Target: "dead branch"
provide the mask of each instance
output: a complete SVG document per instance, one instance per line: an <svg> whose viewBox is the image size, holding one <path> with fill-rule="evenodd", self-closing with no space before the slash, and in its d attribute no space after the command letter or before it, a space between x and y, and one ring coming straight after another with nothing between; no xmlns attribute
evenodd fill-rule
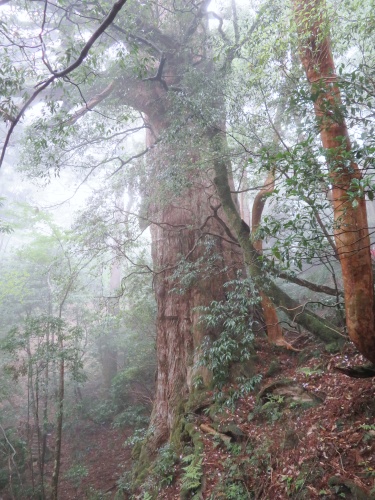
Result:
<svg viewBox="0 0 375 500"><path fill-rule="evenodd" d="M203 432L208 433L220 438L221 440L227 444L229 444L232 440L233 439L229 436L225 434L221 433L217 431L211 427L205 424L201 424L200 427L200 428Z"/></svg>

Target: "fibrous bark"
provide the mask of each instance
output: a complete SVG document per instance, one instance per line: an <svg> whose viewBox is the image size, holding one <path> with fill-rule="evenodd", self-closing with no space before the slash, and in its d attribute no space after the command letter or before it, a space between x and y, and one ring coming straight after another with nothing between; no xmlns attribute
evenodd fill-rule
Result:
<svg viewBox="0 0 375 500"><path fill-rule="evenodd" d="M149 176L143 195L148 199L148 216L151 222L152 254L155 274L154 285L157 304L157 368L156 391L150 425L151 432L142 453L150 456L168 440L198 377L207 387L212 377L206 368L196 366L201 350L204 337L215 339L219 332L201 324L199 307L208 305L213 301L225 300L225 283L236 278L238 272L244 269L243 257L237 241L228 232L226 217L220 206L211 175L200 165L204 159L196 144L191 147L186 143L179 144L180 156L179 164L171 165L176 155L167 138L171 128L183 131L187 120L203 143L209 144L209 138L205 127L196 116L185 109L176 109L174 99L183 84L185 93L195 92L191 81L184 81L184 74L194 66L201 75L213 68L202 58L203 46L202 18L206 7L206 2L192 8L191 14L185 16L185 25L175 40L155 27L151 30L145 26L142 30L150 41L155 36L155 43L164 46L165 50L160 58L159 66L154 69L155 76L140 80L133 78L117 78L117 87L113 93L122 97L123 102L142 112L148 127L147 137ZM178 170L178 186L168 186L167 172L173 172Z"/></svg>
<svg viewBox="0 0 375 500"><path fill-rule="evenodd" d="M220 217L225 218L218 201L212 181L197 170L189 173L189 184L180 195L174 195L170 201L157 200L152 203L151 211L153 223L151 227L152 241L152 255L156 274L155 281L155 290L158 308L157 319L157 379L155 400L150 425L154 432L153 436L149 439L148 448L154 450L167 441L189 395L194 389L194 382L199 375L205 385L209 384L211 376L207 369L195 366L199 356L204 337L215 338L218 333L204 326L200 321L199 307L208 305L213 301L220 301L225 299L224 283L235 278L237 271L243 269L242 255L236 241L229 239L224 227L220 222ZM156 146L153 153L155 164L159 164L163 154L162 147ZM178 273L179 265L182 273L190 271L192 276L184 285ZM153 130L162 133L160 122L155 123L155 118L151 125ZM183 269L186 264L188 271Z"/></svg>

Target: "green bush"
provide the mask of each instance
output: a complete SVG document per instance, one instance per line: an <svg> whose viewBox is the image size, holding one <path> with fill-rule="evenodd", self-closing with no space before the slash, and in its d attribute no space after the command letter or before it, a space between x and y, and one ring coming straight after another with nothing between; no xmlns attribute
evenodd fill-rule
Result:
<svg viewBox="0 0 375 500"><path fill-rule="evenodd" d="M254 350L254 337L252 329L254 322L253 312L258 304L260 299L252 280L248 278L234 280L225 284L226 294L226 299L222 301L213 301L208 307L199 307L198 311L202 314L201 321L206 328L221 332L213 342L210 337L206 337L202 350L202 357L199 364L206 366L212 372L214 385L219 388L228 382L231 372L230 368L237 363L245 363L249 361Z"/></svg>
<svg viewBox="0 0 375 500"><path fill-rule="evenodd" d="M140 405L130 407L126 410L115 416L113 420L113 427L118 428L130 426L136 429L143 428L148 425L149 421L149 413L145 407Z"/></svg>

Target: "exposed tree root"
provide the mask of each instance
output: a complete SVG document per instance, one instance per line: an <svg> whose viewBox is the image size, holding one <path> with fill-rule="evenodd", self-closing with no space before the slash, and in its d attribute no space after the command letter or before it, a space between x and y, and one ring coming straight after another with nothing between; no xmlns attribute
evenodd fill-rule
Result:
<svg viewBox="0 0 375 500"><path fill-rule="evenodd" d="M219 432L214 429L208 425L204 424L202 424L201 423L200 428L203 432L211 434L218 437L224 442L227 444L231 442L232 440L233 439L229 436L225 434Z"/></svg>
<svg viewBox="0 0 375 500"><path fill-rule="evenodd" d="M349 367L342 367L336 366L335 365L334 370L342 373L350 377L355 378L368 378L375 377L375 365L373 364L369 364L367 365L361 365Z"/></svg>

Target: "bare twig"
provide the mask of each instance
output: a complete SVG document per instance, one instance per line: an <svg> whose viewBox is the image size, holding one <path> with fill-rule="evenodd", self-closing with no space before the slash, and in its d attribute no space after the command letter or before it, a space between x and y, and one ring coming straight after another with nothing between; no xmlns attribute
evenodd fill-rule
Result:
<svg viewBox="0 0 375 500"><path fill-rule="evenodd" d="M91 48L97 40L111 24L121 9L125 4L127 0L118 0L113 6L110 12L90 38L83 48L79 56L73 63L63 70L54 73L46 80L37 84L34 92L26 102L12 122L4 142L0 158L0 169L4 160L5 154L12 134L16 126L21 119L28 108L38 95L57 79L65 77L81 65L87 56Z"/></svg>

